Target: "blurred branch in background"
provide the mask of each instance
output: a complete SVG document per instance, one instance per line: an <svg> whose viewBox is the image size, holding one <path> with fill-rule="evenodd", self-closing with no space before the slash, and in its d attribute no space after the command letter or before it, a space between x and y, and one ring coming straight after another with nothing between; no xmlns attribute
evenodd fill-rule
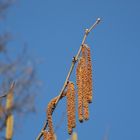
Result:
<svg viewBox="0 0 140 140"><path fill-rule="evenodd" d="M5 14L6 10L10 7L8 6L12 6L10 5L15 1L13 0L0 0L0 19L3 19L5 16Z"/></svg>
<svg viewBox="0 0 140 140"><path fill-rule="evenodd" d="M11 82L14 81L16 82L16 85L14 89L14 101L10 110L14 114L14 118L17 122L20 114L20 117L24 115L26 115L30 113L34 113L36 111L34 102L36 94L40 85L40 81L38 81L37 74L37 67L36 69L37 64L37 60L33 59L32 59L30 55L28 55L28 50L26 46L22 47L16 46L15 45L16 49L11 49L11 46L8 44L10 40L11 42L12 36L10 33L0 33L0 133L0 139L4 138L4 133L6 126L6 122L8 114L7 113L6 102L6 98L9 88ZM11 0L0 0L0 19L2 19L6 12L9 7L14 2ZM15 50L21 50L19 52L15 52ZM1 20L0 20L1 23L3 21Z"/></svg>

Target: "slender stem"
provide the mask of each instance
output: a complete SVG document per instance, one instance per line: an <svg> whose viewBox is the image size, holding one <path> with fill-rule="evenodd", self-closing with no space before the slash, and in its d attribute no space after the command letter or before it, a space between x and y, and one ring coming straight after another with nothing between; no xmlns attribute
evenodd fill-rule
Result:
<svg viewBox="0 0 140 140"><path fill-rule="evenodd" d="M85 30L85 33L80 47L76 56L73 58L71 66L65 81L63 86L58 97L56 101L54 110L52 111L54 111L57 105L60 100L65 89L67 85L72 72L76 63L77 62L82 49L83 44L84 44L86 39L88 35L92 30L93 29L94 29L96 25L100 22L100 18L98 18L94 24L88 29ZM43 132L46 128L48 124L48 120L46 120L43 127L41 131L36 139L37 140L41 140L39 139L43 136Z"/></svg>

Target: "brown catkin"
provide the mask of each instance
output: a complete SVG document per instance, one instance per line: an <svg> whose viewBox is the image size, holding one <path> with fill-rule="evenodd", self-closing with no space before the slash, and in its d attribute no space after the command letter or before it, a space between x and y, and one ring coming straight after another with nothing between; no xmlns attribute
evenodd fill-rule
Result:
<svg viewBox="0 0 140 140"><path fill-rule="evenodd" d="M67 88L67 95L66 93L67 97L67 111L68 125L68 133L71 134L72 134L72 130L76 125L75 110L75 94L74 83L70 82L69 81Z"/></svg>
<svg viewBox="0 0 140 140"><path fill-rule="evenodd" d="M83 101L83 116L85 120L88 120L89 116L89 111L88 102L87 97L88 99L88 88L87 84L88 86L88 81L86 80L88 80L87 76L88 78L87 71L87 65L86 61L87 63L86 58L86 46L83 46L82 49L82 65L81 63L82 67L82 87Z"/></svg>
<svg viewBox="0 0 140 140"><path fill-rule="evenodd" d="M67 88L67 96L66 94L67 98L67 117L68 123L67 121L68 125L67 123L68 127L67 125L68 129L68 133L71 134L72 134L72 118L71 114L72 112L71 101L72 103L71 98L71 90L70 83L69 81Z"/></svg>
<svg viewBox="0 0 140 140"><path fill-rule="evenodd" d="M75 92L74 83L71 82L70 84L71 96L71 113L72 123L71 121L72 125L71 123L73 129L74 128L76 127L75 111Z"/></svg>
<svg viewBox="0 0 140 140"><path fill-rule="evenodd" d="M48 140L55 140L55 138L54 135L55 137L54 133L53 124L52 117L52 113L54 109L56 101L58 100L56 99L60 96L58 96L54 98L49 102L47 109L47 113L48 125L49 130L48 133ZM64 91L60 99L61 99L66 96L66 92Z"/></svg>
<svg viewBox="0 0 140 140"><path fill-rule="evenodd" d="M54 138L54 132L52 118L52 113L54 106L55 108L55 103L57 99L57 97L53 98L55 99L52 99L48 105L47 112L48 124L49 132L49 136L51 139L49 140L53 140Z"/></svg>
<svg viewBox="0 0 140 140"><path fill-rule="evenodd" d="M90 49L91 48L87 47L87 68L88 82L88 102L91 103L92 101L92 93L93 95L92 90L92 67L91 56Z"/></svg>
<svg viewBox="0 0 140 140"><path fill-rule="evenodd" d="M76 81L77 87L78 101L78 117L80 122L83 122L83 110L82 112L83 108L83 102L82 87L82 70L81 63L82 59L80 59L77 66L76 73Z"/></svg>
<svg viewBox="0 0 140 140"><path fill-rule="evenodd" d="M49 131L48 133L48 140L54 140L54 138L55 140L54 135L52 135Z"/></svg>
<svg viewBox="0 0 140 140"><path fill-rule="evenodd" d="M43 131L43 140L48 140L48 131L44 130L46 131Z"/></svg>

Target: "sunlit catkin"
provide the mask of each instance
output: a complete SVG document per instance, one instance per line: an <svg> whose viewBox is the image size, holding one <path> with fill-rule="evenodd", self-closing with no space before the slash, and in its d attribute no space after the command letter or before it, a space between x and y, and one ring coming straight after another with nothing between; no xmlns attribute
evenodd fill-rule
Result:
<svg viewBox="0 0 140 140"><path fill-rule="evenodd" d="M85 120L88 120L89 116L89 110L87 98L88 96L88 81L86 80L88 80L87 76L88 78L87 71L87 61L86 57L87 59L86 55L87 57L86 52L86 46L83 46L82 49L82 60L81 58L82 62L81 61L82 65L81 63L82 67L81 65L82 69L82 87L83 101L83 116Z"/></svg>
<svg viewBox="0 0 140 140"><path fill-rule="evenodd" d="M43 132L43 140L57 140L56 137L56 135L54 134L52 139L52 136L49 131L45 130Z"/></svg>
<svg viewBox="0 0 140 140"><path fill-rule="evenodd" d="M49 137L52 139L50 140L54 140L54 132L52 118L52 113L54 106L55 108L55 103L57 99L57 97L53 98L55 99L52 99L48 105L47 112L48 123L49 133Z"/></svg>
<svg viewBox="0 0 140 140"><path fill-rule="evenodd" d="M54 98L49 102L47 109L47 113L48 125L49 130L48 133L48 140L55 140L54 130L53 125L52 117L52 113L55 107L56 102L59 96L58 96ZM66 92L64 91L60 99L61 99L66 96Z"/></svg>
<svg viewBox="0 0 140 140"><path fill-rule="evenodd" d="M75 92L74 83L71 82L69 83L71 95L71 120L72 118L71 123L72 128L76 127L76 123L75 114L75 107L76 109L75 104L75 100L76 96L75 98Z"/></svg>
<svg viewBox="0 0 140 140"><path fill-rule="evenodd" d="M91 48L87 47L87 68L88 82L88 102L91 103L92 101L92 67L91 56L90 49Z"/></svg>
<svg viewBox="0 0 140 140"><path fill-rule="evenodd" d="M67 88L67 95L66 93L67 99L67 113L68 127L68 133L71 134L72 132L72 130L76 125L75 110L75 94L74 83L70 82L69 81Z"/></svg>
<svg viewBox="0 0 140 140"><path fill-rule="evenodd" d="M14 118L12 112L11 114L11 110L13 105L13 88L11 88L7 96L6 103L6 109L8 114L6 122L6 139L12 139L13 131Z"/></svg>
<svg viewBox="0 0 140 140"><path fill-rule="evenodd" d="M69 81L67 88L67 96L66 94L67 98L67 120L68 122L67 123L68 127L67 125L68 131L68 133L71 134L72 132L72 119L71 112L72 114L71 100L71 90L70 83Z"/></svg>
<svg viewBox="0 0 140 140"><path fill-rule="evenodd" d="M46 131L43 131L43 140L48 140L48 131L44 130Z"/></svg>
<svg viewBox="0 0 140 140"><path fill-rule="evenodd" d="M83 122L83 101L82 86L82 70L81 63L82 59L80 59L77 66L76 73L76 82L77 86L78 100L78 117L80 122Z"/></svg>

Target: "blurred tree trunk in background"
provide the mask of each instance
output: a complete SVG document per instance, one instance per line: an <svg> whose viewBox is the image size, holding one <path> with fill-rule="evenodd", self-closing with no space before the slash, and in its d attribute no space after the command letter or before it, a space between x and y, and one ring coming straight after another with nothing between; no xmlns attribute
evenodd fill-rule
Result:
<svg viewBox="0 0 140 140"><path fill-rule="evenodd" d="M11 34L7 33L1 33L0 31L0 95L1 95L9 91L10 83L15 80L16 84L14 90L14 101L11 110L14 115L14 119L17 120L18 116L18 115L23 116L23 114L27 115L28 113L35 112L34 100L36 92L39 87L36 71L36 64L35 60L31 59L29 55L28 54L27 49L26 47L22 47L16 46L16 48L22 48L22 50L19 54L15 55L15 51L11 52L9 42L12 38ZM4 138L5 140L5 131L7 114L9 110L7 112L6 105L6 98L1 98L0 101L0 139ZM0 0L0 25L3 21L6 13L9 6L12 6L13 2L12 0Z"/></svg>

